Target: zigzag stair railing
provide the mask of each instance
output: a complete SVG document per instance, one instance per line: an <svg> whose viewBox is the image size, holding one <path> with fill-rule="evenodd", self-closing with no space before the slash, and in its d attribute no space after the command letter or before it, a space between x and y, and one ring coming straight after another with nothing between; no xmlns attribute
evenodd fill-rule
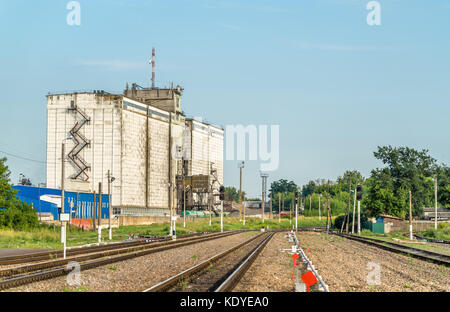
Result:
<svg viewBox="0 0 450 312"><path fill-rule="evenodd" d="M79 170L78 172L71 176L72 179L76 179L82 174L86 177L82 180L88 181L89 177L86 171L89 167L85 160L78 155L84 148L90 144L89 140L88 140L79 132L84 125L91 120L85 115L85 113L77 108L75 108L76 113L79 113L83 118L81 122L76 122L75 126L71 129L70 133L76 143L72 150L69 152L68 157Z"/></svg>

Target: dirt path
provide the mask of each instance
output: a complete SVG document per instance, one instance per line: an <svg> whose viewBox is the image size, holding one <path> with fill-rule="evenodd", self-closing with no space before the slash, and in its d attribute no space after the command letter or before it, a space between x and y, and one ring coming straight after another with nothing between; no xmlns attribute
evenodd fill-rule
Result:
<svg viewBox="0 0 450 312"><path fill-rule="evenodd" d="M450 269L444 266L397 254L364 244L333 235L327 236L321 233L302 232L298 234L299 245L304 249L318 271L329 286L330 291L433 291L450 291ZM378 264L380 271L380 285L368 285L368 277L372 276L371 281L376 282L375 273Z"/></svg>

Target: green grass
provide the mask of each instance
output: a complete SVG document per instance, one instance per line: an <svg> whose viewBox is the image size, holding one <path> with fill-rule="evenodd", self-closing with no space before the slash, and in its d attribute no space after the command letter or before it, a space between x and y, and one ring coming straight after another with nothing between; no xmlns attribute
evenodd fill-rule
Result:
<svg viewBox="0 0 450 312"><path fill-rule="evenodd" d="M0 229L0 248L55 249L62 249L63 245L60 241L60 227L42 226L40 228L28 231L16 231L9 229ZM237 230L241 229L252 230L259 230L268 226L271 229L291 228L295 223L294 219L290 225L289 219L283 217L279 224L278 218L266 220L263 224L260 218L255 218L247 217L245 226L240 222L238 217L228 217L224 219L224 230ZM113 241L118 241L128 239L128 234L152 236L165 236L169 234L170 225L167 221L166 223L157 223L149 225L139 225L123 226L119 228L113 228ZM212 218L212 224L209 226L209 218L199 218L194 221L190 221L186 222L186 228L183 227L183 218L179 218L179 221L176 226L176 234L179 235L201 232L220 231L220 218ZM73 227L67 231L67 246L79 246L88 244L97 243L97 231L79 231L77 228ZM318 217L299 217L298 222L298 227L325 226L326 222L324 217L319 222ZM104 241L108 241L108 229L102 230L102 237Z"/></svg>
<svg viewBox="0 0 450 312"><path fill-rule="evenodd" d="M86 286L82 286L77 288L71 289L64 288L63 291L64 292L83 292L88 290L89 288Z"/></svg>
<svg viewBox="0 0 450 312"><path fill-rule="evenodd" d="M389 233L379 234L381 233L374 233L368 230L363 230L361 233L362 236L374 238L378 239L382 241L391 242L402 245L419 249L450 255L450 249L445 246L440 246L436 244L430 243L408 243L409 239L409 231L397 231ZM442 227L442 224L438 225ZM401 241L393 240L397 239Z"/></svg>
<svg viewBox="0 0 450 312"><path fill-rule="evenodd" d="M450 222L447 222L443 223L439 223L436 231L434 228L430 228L426 231L421 234L425 237L426 237L439 240L443 240L450 241Z"/></svg>

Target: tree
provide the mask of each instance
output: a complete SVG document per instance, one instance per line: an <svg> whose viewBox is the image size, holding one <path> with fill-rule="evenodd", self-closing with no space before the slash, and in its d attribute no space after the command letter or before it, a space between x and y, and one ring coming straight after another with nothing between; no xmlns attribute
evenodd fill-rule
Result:
<svg viewBox="0 0 450 312"><path fill-rule="evenodd" d="M239 202L239 190L238 190L234 187L225 187L225 200L230 201ZM246 200L245 193L246 192L242 191L242 199L243 201Z"/></svg>
<svg viewBox="0 0 450 312"><path fill-rule="evenodd" d="M288 193L295 192L298 190L298 186L292 181L288 181L284 179L280 179L282 180L271 182L271 187L269 191L270 192L274 194L281 193L287 194Z"/></svg>
<svg viewBox="0 0 450 312"><path fill-rule="evenodd" d="M374 156L385 164L386 168L372 170L370 178L368 182L368 195L364 202L368 209L374 216L383 213L404 217L409 207L408 200L408 192L412 191L412 201L414 214L419 214L422 208L431 204L432 192L433 188L432 183L432 178L438 169L435 159L428 155L428 150L424 150L418 151L408 147L402 147L394 148L390 146L379 147L374 153Z"/></svg>
<svg viewBox="0 0 450 312"><path fill-rule="evenodd" d="M10 185L10 172L8 167L6 164L6 158L0 158L0 227L3 227L15 229L26 229L34 227L38 225L38 220L37 215L32 206L24 202L19 201L17 197L16 192Z"/></svg>
<svg viewBox="0 0 450 312"><path fill-rule="evenodd" d="M376 169L372 171L371 176L367 181L367 190L363 199L363 204L371 216L378 216L381 214L387 214L404 218L408 209L408 197L409 199L408 191L403 188L394 189L393 182L389 169L385 168L383 169Z"/></svg>
<svg viewBox="0 0 450 312"><path fill-rule="evenodd" d="M437 171L438 189L438 201L442 206L446 208L450 208L450 168L445 165L443 165L438 167ZM434 191L432 196L433 200L433 205L431 206L434 206Z"/></svg>
<svg viewBox="0 0 450 312"><path fill-rule="evenodd" d="M306 198L307 197L315 193L316 183L313 181L309 181L308 184L303 186L302 189L302 196Z"/></svg>

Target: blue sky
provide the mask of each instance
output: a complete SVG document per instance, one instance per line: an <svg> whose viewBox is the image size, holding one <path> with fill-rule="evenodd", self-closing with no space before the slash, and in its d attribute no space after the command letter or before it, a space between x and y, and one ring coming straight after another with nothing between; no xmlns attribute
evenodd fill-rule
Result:
<svg viewBox="0 0 450 312"><path fill-rule="evenodd" d="M372 154L378 145L406 146L429 149L432 155L441 162L450 163L449 124L450 108L450 0L381 0L381 26L369 26L366 22L366 0L260 1L205 1L188 0L170 1L81 0L81 26L69 26L66 22L68 1L52 1L0 0L0 89L2 93L0 109L0 150L36 160L45 161L46 128L46 108L45 95L49 92L102 89L111 92L121 92L127 81L146 86L150 83L151 69L148 63L153 45L157 48L157 86L169 86L171 81L184 87L183 110L190 116L201 116L210 122L224 126L231 124L280 125L280 165L278 170L269 173L269 182L281 178L293 180L299 185L316 178L334 179L348 169L357 169L368 177L371 169L381 165ZM7 156L14 183L22 172L36 182L45 182L45 164ZM249 161L244 171L244 188L252 197L260 193L259 161ZM225 184L239 186L239 176L236 161L225 162Z"/></svg>

